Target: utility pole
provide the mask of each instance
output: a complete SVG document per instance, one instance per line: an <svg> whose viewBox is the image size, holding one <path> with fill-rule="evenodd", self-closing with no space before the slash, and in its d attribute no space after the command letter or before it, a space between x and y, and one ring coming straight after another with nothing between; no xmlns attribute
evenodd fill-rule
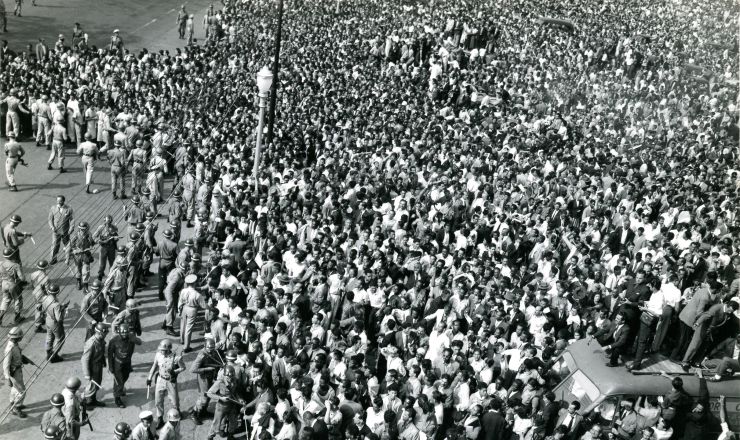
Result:
<svg viewBox="0 0 740 440"><path fill-rule="evenodd" d="M274 76L270 96L268 124L268 129L266 139L266 144L271 144L273 139L274 127L276 114L277 94L279 86L280 55L282 32L282 25L284 6L284 0L278 0L278 8L277 27L275 36L274 55L274 64L271 70Z"/></svg>

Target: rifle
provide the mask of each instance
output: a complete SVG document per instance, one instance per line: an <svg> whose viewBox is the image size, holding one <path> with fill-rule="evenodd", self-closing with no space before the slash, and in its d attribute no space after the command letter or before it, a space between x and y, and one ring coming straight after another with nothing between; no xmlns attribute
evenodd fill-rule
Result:
<svg viewBox="0 0 740 440"><path fill-rule="evenodd" d="M83 426L87 425L92 433L94 430L87 412L87 404L84 399L80 401L81 408L81 412L80 419L81 417L80 425Z"/></svg>
<svg viewBox="0 0 740 440"><path fill-rule="evenodd" d="M24 364L30 364L36 367L37 368L39 368L39 366L30 359L24 355L21 355L23 365Z"/></svg>

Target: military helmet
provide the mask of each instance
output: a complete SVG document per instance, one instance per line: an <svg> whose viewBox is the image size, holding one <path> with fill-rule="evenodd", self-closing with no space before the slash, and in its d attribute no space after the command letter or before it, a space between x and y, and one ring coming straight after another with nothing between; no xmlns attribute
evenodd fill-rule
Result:
<svg viewBox="0 0 740 440"><path fill-rule="evenodd" d="M42 270L46 270L49 266L49 262L46 260L40 260L36 265L37 269Z"/></svg>
<svg viewBox="0 0 740 440"><path fill-rule="evenodd" d="M174 234L172 230L168 229L163 232L163 236L169 239L173 238L174 236Z"/></svg>
<svg viewBox="0 0 740 440"><path fill-rule="evenodd" d="M51 405L57 407L62 406L66 403L65 402L63 395L60 393L56 393L52 395L50 399L50 403Z"/></svg>
<svg viewBox="0 0 740 440"><path fill-rule="evenodd" d="M174 408L170 408L168 411L167 416L167 420L170 421L180 421L181 418L178 410Z"/></svg>
<svg viewBox="0 0 740 440"><path fill-rule="evenodd" d="M15 214L11 216L10 221L11 223L15 223L17 224L22 222L22 219L20 215Z"/></svg>
<svg viewBox="0 0 740 440"><path fill-rule="evenodd" d="M172 342L168 339L163 339L160 343L158 347L158 351L168 351L172 349Z"/></svg>
<svg viewBox="0 0 740 440"><path fill-rule="evenodd" d="M83 221L78 224L79 229L81 229L85 230L89 229L89 224L86 222Z"/></svg>
<svg viewBox="0 0 740 440"><path fill-rule="evenodd" d="M135 241L139 239L140 238L140 234L134 231L129 234L129 238L131 241Z"/></svg>
<svg viewBox="0 0 740 440"><path fill-rule="evenodd" d="M117 255L126 255L126 249L125 247L121 245L120 247L119 245L116 251Z"/></svg>
<svg viewBox="0 0 740 440"><path fill-rule="evenodd" d="M102 284L100 280L95 279L91 284L90 286L91 290L99 290L102 286Z"/></svg>
<svg viewBox="0 0 740 440"><path fill-rule="evenodd" d="M46 288L47 293L52 294L58 294L60 290L59 286L56 284L48 284Z"/></svg>
<svg viewBox="0 0 740 440"><path fill-rule="evenodd" d="M44 439L51 440L57 440L60 433L58 426L57 426L52 425L47 427L44 431Z"/></svg>
<svg viewBox="0 0 740 440"><path fill-rule="evenodd" d="M69 378L68 378L65 385L67 389L75 390L79 389L81 385L81 380L77 377L71 377Z"/></svg>
<svg viewBox="0 0 740 440"><path fill-rule="evenodd" d="M127 436L131 434L131 430L130 426L126 423L124 422L119 422L115 427L114 434L120 436Z"/></svg>
<svg viewBox="0 0 740 440"><path fill-rule="evenodd" d="M3 257L7 258L11 257L14 253L14 251L8 248L7 248L3 250Z"/></svg>

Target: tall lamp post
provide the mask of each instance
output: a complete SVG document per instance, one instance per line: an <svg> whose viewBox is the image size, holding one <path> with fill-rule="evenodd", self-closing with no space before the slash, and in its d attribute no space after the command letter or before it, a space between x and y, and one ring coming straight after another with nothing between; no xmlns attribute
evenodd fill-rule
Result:
<svg viewBox="0 0 740 440"><path fill-rule="evenodd" d="M263 132L264 128L265 110L267 103L267 97L273 81L273 74L267 66L265 66L257 73L256 80L258 89L259 105L259 120L256 138L256 142L254 158L254 164L253 175L255 182L255 195L258 195L259 189L259 178L258 178L260 159L260 152Z"/></svg>

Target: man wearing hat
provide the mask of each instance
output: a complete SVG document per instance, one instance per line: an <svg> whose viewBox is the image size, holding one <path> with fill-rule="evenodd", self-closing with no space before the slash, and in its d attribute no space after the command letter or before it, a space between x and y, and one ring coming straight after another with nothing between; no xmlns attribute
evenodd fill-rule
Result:
<svg viewBox="0 0 740 440"><path fill-rule="evenodd" d="M85 173L85 177L86 193L90 194L90 187L92 180L94 165L99 153L98 146L93 141L93 135L90 133L86 133L84 142L80 143L76 150L78 155L81 156L81 162L83 166L83 170Z"/></svg>
<svg viewBox="0 0 740 440"><path fill-rule="evenodd" d="M178 409L172 408L167 412L167 423L163 424L162 428L159 433L159 440L180 440L179 424L181 417Z"/></svg>
<svg viewBox="0 0 740 440"><path fill-rule="evenodd" d="M124 325L128 326L129 331L137 336L141 336L142 332L142 329L139 312L136 300L132 298L128 298L125 303L125 309L119 312L114 318L111 324L113 332L116 332L119 326Z"/></svg>
<svg viewBox="0 0 740 440"><path fill-rule="evenodd" d="M66 380L65 387L61 392L65 403L62 411L65 417L67 426L67 439L78 440L80 435L80 427L82 423L87 423L87 420L83 420L82 415L82 404L77 393L81 385L81 380L77 377L71 377Z"/></svg>
<svg viewBox="0 0 740 440"><path fill-rule="evenodd" d="M58 353L61 349L65 335L64 320L69 301L62 304L58 302L57 297L60 290L58 285L54 284L50 284L47 288L47 294L42 300L42 308L45 312L46 318L47 335L45 343L47 359L52 363L64 361Z"/></svg>
<svg viewBox="0 0 740 440"><path fill-rule="evenodd" d="M89 231L89 224L86 222L79 222L77 233L73 235L67 249L66 264L73 263L78 289L87 291L90 275L90 265L94 260L92 254L92 250L95 243Z"/></svg>
<svg viewBox="0 0 740 440"><path fill-rule="evenodd" d="M129 440L132 431L129 425L125 422L120 422L116 424L114 430L115 440Z"/></svg>
<svg viewBox="0 0 740 440"><path fill-rule="evenodd" d="M175 266L175 261L179 252L178 244L174 239L174 235L172 229L166 229L163 234L163 239L157 245L154 251L155 254L159 256L158 277L158 291L160 300L164 300L164 291L169 273Z"/></svg>
<svg viewBox="0 0 740 440"><path fill-rule="evenodd" d="M23 335L21 329L17 327L13 327L8 334L8 342L5 349L2 366L5 380L7 381L10 389L10 413L24 419L26 415L22 410L24 407L23 402L26 390L23 376L22 365L32 363L32 361L22 354L19 343Z"/></svg>
<svg viewBox="0 0 740 440"><path fill-rule="evenodd" d="M128 265L127 270L127 297L133 298L137 288L141 287L141 268L143 252L145 246L141 234L146 230L141 222L135 226L135 231L129 234L129 241L126 246L126 260Z"/></svg>
<svg viewBox="0 0 740 440"><path fill-rule="evenodd" d="M145 186L140 189L140 200L141 202L140 207L145 211L145 217L148 212L156 212L157 205L151 194L151 190Z"/></svg>
<svg viewBox="0 0 740 440"><path fill-rule="evenodd" d="M153 412L146 410L141 412L140 412L138 416L140 420L140 423L136 425L132 431L131 440L155 440L157 437L153 427L152 428L153 416Z"/></svg>
<svg viewBox="0 0 740 440"><path fill-rule="evenodd" d="M93 234L93 238L98 245L98 259L99 263L97 279L102 281L105 272L106 266L112 266L114 261L117 247L117 240L119 239L117 226L113 223L113 219L111 215L105 215L103 224L99 225Z"/></svg>
<svg viewBox="0 0 740 440"><path fill-rule="evenodd" d="M52 140L51 153L47 162L47 169L52 170L53 169L52 165L56 157L58 159L59 173L65 173L64 164L64 141L69 142L69 137L66 129L62 124L60 120L54 119L51 132Z"/></svg>
<svg viewBox="0 0 740 440"><path fill-rule="evenodd" d="M144 222L146 213L144 209L141 206L141 200L140 195L136 194L132 196L132 202L133 206L125 206L124 220L128 223L129 227L128 232L130 233L136 231L136 225Z"/></svg>
<svg viewBox="0 0 740 440"><path fill-rule="evenodd" d="M23 232L17 230L17 226L22 222L21 216L15 214L10 217L10 222L2 228L2 237L5 248L11 250L13 254L9 258L22 265L19 249L21 245L25 243L25 238L33 236L31 233Z"/></svg>
<svg viewBox="0 0 740 440"><path fill-rule="evenodd" d="M11 259L12 255L11 249L7 248L3 252L4 261L0 261L0 290L2 290L2 300L0 303L0 325L11 302L13 302L16 312L14 320L16 324L22 321L22 313L23 307L21 291L21 283L25 281L20 264Z"/></svg>
<svg viewBox="0 0 740 440"><path fill-rule="evenodd" d="M103 293L109 304L109 308L115 311L119 311L123 309L127 298L127 283L128 285L127 269L128 263L126 259L127 249L120 245L116 251L116 257L103 286Z"/></svg>
<svg viewBox="0 0 740 440"><path fill-rule="evenodd" d="M124 388L127 381L132 370L132 366L131 362L134 351L136 345L141 345L141 340L137 337L131 336L129 325L125 322L117 326L118 335L114 336L108 345L108 367L110 372L114 377L114 386L113 391L116 405L120 408L125 408L122 398L125 394Z"/></svg>
<svg viewBox="0 0 740 440"><path fill-rule="evenodd" d="M86 404L90 406L103 406L105 405L97 400L96 394L99 389L102 382L103 371L106 366L106 344L105 340L108 330L106 323L102 322L98 322L95 326L95 331L94 336L85 342L81 360L84 378L88 380L88 384L83 394Z"/></svg>
<svg viewBox="0 0 740 440"><path fill-rule="evenodd" d="M181 190L177 189L172 195L174 199L173 203L169 205L167 217L170 224L175 224L178 231L184 215L184 211L182 201L182 197Z"/></svg>
<svg viewBox="0 0 740 440"><path fill-rule="evenodd" d="M69 246L70 236L69 238L70 229L74 223L74 216L72 208L65 204L66 199L62 194L57 197L57 204L51 207L48 219L49 225L52 232L52 244L50 264L54 265L57 261L57 255L61 242Z"/></svg>
<svg viewBox="0 0 740 440"><path fill-rule="evenodd" d="M46 433L49 428L56 428L58 431L58 438L63 439L67 438L65 436L67 428L66 420L62 410L64 406L65 402L64 398L61 393L56 393L51 396L50 400L51 408L42 415L40 426L42 432Z"/></svg>
<svg viewBox="0 0 740 440"><path fill-rule="evenodd" d="M21 100L17 97L18 91L14 88L12 88L3 100L7 105L6 124L5 128L6 135L10 136L12 133L17 138L20 134L21 129L20 122L20 118L18 112L29 113L29 110L25 108Z"/></svg>
<svg viewBox="0 0 740 440"><path fill-rule="evenodd" d="M195 194L197 190L197 182L194 176L192 167L187 167L181 180L183 205L183 210L185 213L183 220L187 221L187 228L193 227L192 223L195 209Z"/></svg>
<svg viewBox="0 0 740 440"><path fill-rule="evenodd" d="M194 287L199 278L194 274L189 274L184 279L185 288L179 293L178 309L180 317L180 341L184 346L184 352L190 352L190 343L196 320L199 309L206 309L205 299Z"/></svg>
<svg viewBox="0 0 740 440"><path fill-rule="evenodd" d="M15 177L15 171L18 164L25 154L25 151L20 143L16 142L16 133L8 132L9 141L5 145L4 150L6 158L5 167L7 183L10 191L17 192L17 189Z"/></svg>
<svg viewBox="0 0 740 440"><path fill-rule="evenodd" d="M215 379L218 369L223 366L224 362L220 355L217 351L214 339L207 334L204 346L191 365L190 372L198 376L198 382L199 396L193 408L192 413L193 420L195 424L200 425L202 417L204 417L210 400L207 394Z"/></svg>
<svg viewBox="0 0 740 440"><path fill-rule="evenodd" d="M119 29L114 29L113 34L111 37L111 41L109 47L110 50L117 51L120 55L124 55L124 44L122 39L119 34Z"/></svg>
<svg viewBox="0 0 740 440"><path fill-rule="evenodd" d="M213 419L208 438L213 439L217 434L224 437L232 437L238 426L238 417L241 406L245 403L243 398L239 392L239 385L234 367L227 364L223 369L222 374L213 384L208 390L207 396L217 402Z"/></svg>
<svg viewBox="0 0 740 440"><path fill-rule="evenodd" d="M131 172L131 180L132 194L139 194L142 188L145 169L145 164L147 161L147 151L144 147L144 141L140 139L135 142L135 147L129 154L127 161L127 163L132 165Z"/></svg>
<svg viewBox="0 0 740 440"><path fill-rule="evenodd" d="M46 296L46 289L49 282L48 274L49 264L46 260L40 260L36 266L37 270L30 275L31 282L34 289L33 294L37 304L36 307L34 322L36 326L36 333L42 333L46 331L43 328L45 314L42 307L43 298Z"/></svg>
<svg viewBox="0 0 740 440"><path fill-rule="evenodd" d="M177 376L186 369L181 355L176 357L172 351L172 342L168 339L164 339L160 343L147 379L147 387L151 386L153 380L156 380L155 397L155 404L158 421L157 429L160 429L164 424L164 400L165 394L168 396L173 407L170 411L174 409L179 412L179 397L177 385Z"/></svg>
<svg viewBox="0 0 740 440"><path fill-rule="evenodd" d="M142 255L141 272L142 280L149 276L154 274L150 269L153 258L154 250L157 246L155 234L158 229L158 225L155 221L155 211L148 211L146 214L146 221L143 223L144 227L142 245L143 243Z"/></svg>
<svg viewBox="0 0 740 440"><path fill-rule="evenodd" d="M120 139L113 142L113 148L107 151L107 157L110 165L111 181L111 188L112 198L115 200L119 198L126 199L125 183L124 179L126 171L126 154L123 148L123 144Z"/></svg>
<svg viewBox="0 0 740 440"><path fill-rule="evenodd" d="M96 325L104 321L107 310L107 303L104 296L101 292L102 284L99 280L94 280L91 284L89 292L86 293L80 305L80 308L83 318L87 321L85 341L87 341L95 332Z"/></svg>
<svg viewBox="0 0 740 440"><path fill-rule="evenodd" d="M186 275L188 267L188 263L182 260L177 267L170 271L167 277L167 285L164 290L166 309L165 319L163 325L163 329L165 329L167 334L171 336L178 336L174 331L175 314L178 306L179 306L178 297L184 285Z"/></svg>
<svg viewBox="0 0 740 440"><path fill-rule="evenodd" d="M184 241L184 246L179 252L175 261L176 266L179 266L181 262L189 263L194 253L194 243L193 239L189 238Z"/></svg>
<svg viewBox="0 0 740 440"><path fill-rule="evenodd" d="M37 123L36 146L46 146L49 150L51 141L51 124L52 118L51 109L49 103L49 98L47 94L42 94L40 99L37 103Z"/></svg>

